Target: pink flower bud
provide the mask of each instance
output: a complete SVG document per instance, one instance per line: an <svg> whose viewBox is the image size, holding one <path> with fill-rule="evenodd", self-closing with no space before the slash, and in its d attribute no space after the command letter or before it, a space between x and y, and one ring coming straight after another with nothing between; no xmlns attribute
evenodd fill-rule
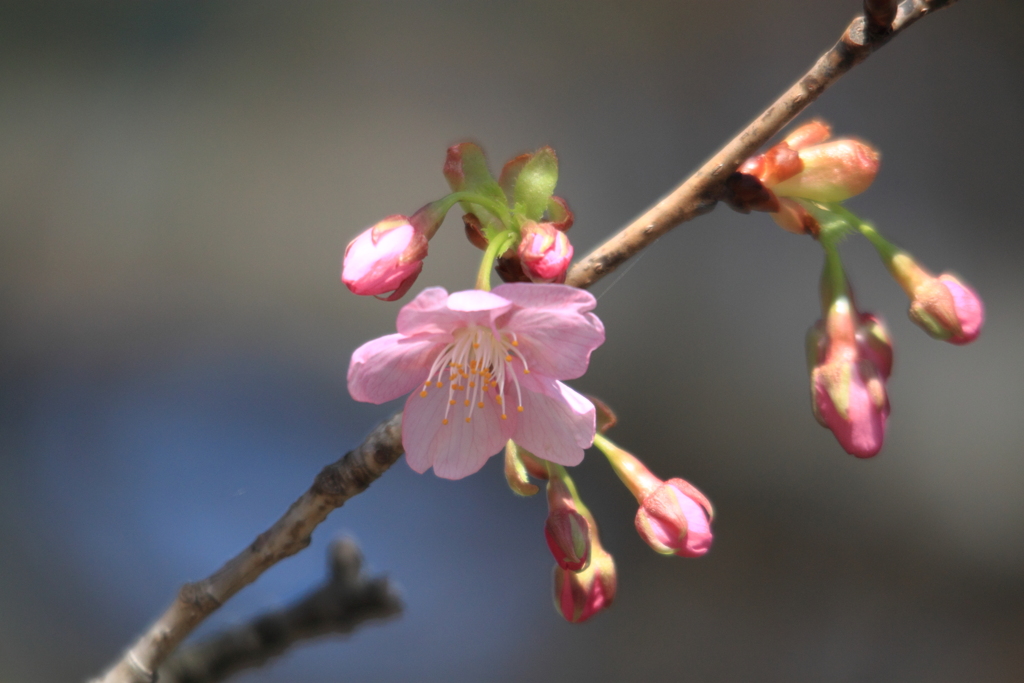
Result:
<svg viewBox="0 0 1024 683"><path fill-rule="evenodd" d="M874 456L882 447L889 408L884 382L891 369L891 349L886 331L880 320L872 316L865 316L863 323L846 296L839 296L830 307L824 325L820 321L808 334L809 358L814 364L811 374L812 405L816 419L830 430L848 453L863 458Z"/></svg>
<svg viewBox="0 0 1024 683"><path fill-rule="evenodd" d="M411 223L409 218L401 215L387 217L358 236L346 247L341 278L343 283L355 294L380 296L391 292L390 296L384 297L388 301L398 299L410 289L422 269L422 260L427 256L428 238Z"/></svg>
<svg viewBox="0 0 1024 683"><path fill-rule="evenodd" d="M545 526L545 536L550 550L560 568L572 571L579 571L588 565L590 558L590 544L588 536L588 524L585 518L576 510L565 508L550 511Z"/></svg>
<svg viewBox="0 0 1024 683"><path fill-rule="evenodd" d="M863 142L853 139L840 139L803 148L798 153L803 168L800 172L774 185L766 181L777 196L802 198L814 201L828 202L841 201L861 193L871 185L879 169L880 155L876 150Z"/></svg>
<svg viewBox="0 0 1024 683"><path fill-rule="evenodd" d="M645 542L660 554L696 557L703 555L709 550L712 539L710 527L710 503L693 486L681 479L669 479L643 499L635 520L637 530Z"/></svg>
<svg viewBox="0 0 1024 683"><path fill-rule="evenodd" d="M528 220L521 228L522 237L519 245L518 252L523 272L535 283L549 283L553 282L564 283L566 275L573 253L573 249L565 233L557 229L549 223L538 223Z"/></svg>
<svg viewBox="0 0 1024 683"><path fill-rule="evenodd" d="M547 492L549 514L545 526L545 536L550 550L560 568L579 572L589 564L591 555L591 525L578 508L576 500L573 495L574 488L566 476L551 476L548 481Z"/></svg>
<svg viewBox="0 0 1024 683"><path fill-rule="evenodd" d="M984 324L984 306L976 292L951 274L945 274L935 277L915 262L911 256L904 252L898 252L887 259L887 267L907 294L911 301L908 313L912 321L933 337L959 345L970 343L977 338Z"/></svg>
<svg viewBox="0 0 1024 683"><path fill-rule="evenodd" d="M555 565L553 573L554 597L555 608L569 623L580 623L589 619L596 613L609 607L614 600L617 588L617 579L614 559L598 545L589 567L577 573Z"/></svg>
<svg viewBox="0 0 1024 683"><path fill-rule="evenodd" d="M692 557L701 556L708 551L712 538L710 523L713 517L713 509L707 497L690 483L678 478L662 481L657 477L634 455L617 446L599 433L595 438L595 445L605 454L616 473L640 504L635 520L638 533L657 553Z"/></svg>

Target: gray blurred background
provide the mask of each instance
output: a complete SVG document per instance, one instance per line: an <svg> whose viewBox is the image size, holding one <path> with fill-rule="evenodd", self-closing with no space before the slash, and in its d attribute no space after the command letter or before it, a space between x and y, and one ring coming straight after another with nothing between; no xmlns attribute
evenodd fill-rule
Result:
<svg viewBox="0 0 1024 683"><path fill-rule="evenodd" d="M550 143L562 159L559 189L577 213L571 236L580 256L667 191L766 105L832 44L859 7L857 0L693 0L634 3L590 2L161 3L8 3L0 20L0 680L26 683L80 680L104 667L166 604L182 581L204 577L271 523L325 465L356 444L377 421L401 406L355 404L344 385L349 354L362 341L392 331L398 306L352 295L337 281L342 249L357 232L389 213L410 212L447 191L441 172L446 146L470 137L484 144L495 170L511 155ZM408 610L400 621L308 645L238 681L1024 681L1024 284L1020 197L1024 109L1020 0L965 0L914 27L843 79L807 112L879 146L885 157L876 185L849 205L933 269L961 273L985 298L989 319L979 342L962 349L934 341L907 321L905 299L862 239L843 245L860 304L886 317L897 344L889 437L881 455L867 462L848 456L810 414L803 333L817 318L818 246L779 230L766 215L742 216L723 207L671 233L634 264L594 287L609 338L575 388L604 397L622 419L612 438L638 453L662 476L684 476L706 492L718 507L714 549L701 560L656 557L633 531L634 503L594 450L574 474L620 567L617 605L581 627L565 624L551 608L543 499L517 499L507 490L497 458L473 477L455 483L415 474L402 462L318 529L312 548L272 569L213 617L202 633L284 604L322 580L326 542L344 532L360 540L372 572L385 572L403 588ZM433 242L418 286L470 287L479 252L465 241L456 211Z"/></svg>

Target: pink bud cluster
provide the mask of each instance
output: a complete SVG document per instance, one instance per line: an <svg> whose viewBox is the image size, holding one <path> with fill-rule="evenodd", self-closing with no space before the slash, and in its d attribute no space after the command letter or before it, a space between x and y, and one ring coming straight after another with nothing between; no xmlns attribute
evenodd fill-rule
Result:
<svg viewBox="0 0 1024 683"><path fill-rule="evenodd" d="M861 458L873 457L882 447L888 415L890 410L885 385L891 372L893 352L888 334L881 320L872 315L858 313L847 296L841 296L832 303L823 319L809 330L807 341L813 412L819 423L830 429L847 452Z"/></svg>

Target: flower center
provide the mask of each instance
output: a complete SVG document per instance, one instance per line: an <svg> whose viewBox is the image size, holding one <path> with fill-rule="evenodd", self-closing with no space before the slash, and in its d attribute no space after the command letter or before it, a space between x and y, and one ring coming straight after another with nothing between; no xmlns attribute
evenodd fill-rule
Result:
<svg viewBox="0 0 1024 683"><path fill-rule="evenodd" d="M522 393L512 362L517 358L522 364L524 374L529 374L528 364L518 349L518 340L515 333L496 334L491 328L477 325L470 325L453 331L454 340L445 347L434 361L420 396L426 398L428 389L433 385L438 389L443 388L446 379L448 383L448 403L442 423L448 425L450 410L461 400L468 411L465 421L469 423L475 408L485 408L485 400L489 397L500 407L502 419L507 419L505 393L507 384L511 382L516 391L518 403L517 412L523 412Z"/></svg>

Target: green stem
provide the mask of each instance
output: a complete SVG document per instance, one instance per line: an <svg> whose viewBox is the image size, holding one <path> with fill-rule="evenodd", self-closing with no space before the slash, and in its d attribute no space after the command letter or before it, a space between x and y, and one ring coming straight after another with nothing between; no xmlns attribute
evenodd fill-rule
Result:
<svg viewBox="0 0 1024 683"><path fill-rule="evenodd" d="M581 515L588 518L588 521L592 519L592 515L580 497L573 481L566 470L562 465L548 461L546 461L549 474L549 479L559 479L564 483Z"/></svg>
<svg viewBox="0 0 1024 683"><path fill-rule="evenodd" d="M476 283L476 288L486 291L491 291L490 279L494 264L498 256L510 247L517 236L515 232L510 229L493 237L489 242L482 259L478 273Z"/></svg>
<svg viewBox="0 0 1024 683"><path fill-rule="evenodd" d="M663 482L653 475L639 459L615 444L598 432L594 439L594 444L606 457L618 477L636 498L639 503Z"/></svg>
<svg viewBox="0 0 1024 683"><path fill-rule="evenodd" d="M883 237L875 230L871 224L864 221L840 204L835 203L829 206L833 212L845 219L847 223L856 228L875 248L883 262L888 264L894 256L902 251Z"/></svg>
<svg viewBox="0 0 1024 683"><path fill-rule="evenodd" d="M450 201L445 210L446 212L457 202L464 202L477 205L486 209L496 216L508 229L512 227L512 217L509 208L499 202L489 198L472 192L461 191L450 194L441 201L446 202Z"/></svg>
<svg viewBox="0 0 1024 683"><path fill-rule="evenodd" d="M842 297L847 297L847 285L842 262L835 244L830 241L822 240L821 244L826 256L823 279L827 280L830 291L830 296L823 296L822 307L825 314L835 301Z"/></svg>

